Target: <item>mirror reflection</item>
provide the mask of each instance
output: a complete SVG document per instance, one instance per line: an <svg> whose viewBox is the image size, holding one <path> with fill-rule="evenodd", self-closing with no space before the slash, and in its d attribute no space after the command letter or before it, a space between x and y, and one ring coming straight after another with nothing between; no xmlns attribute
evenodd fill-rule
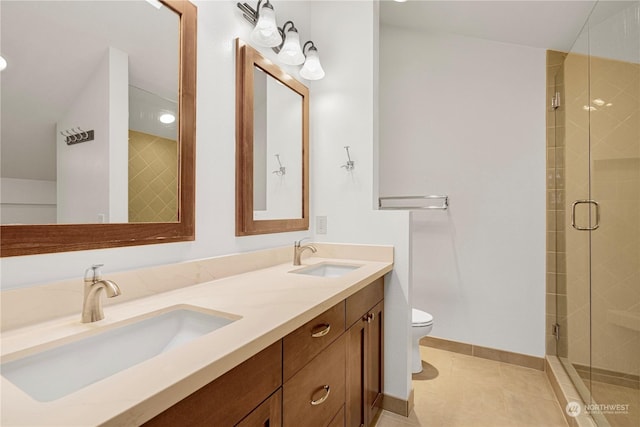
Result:
<svg viewBox="0 0 640 427"><path fill-rule="evenodd" d="M259 52L239 39L236 40L236 235L241 236L307 230L309 225L309 89L284 71L276 64L262 56Z"/></svg>
<svg viewBox="0 0 640 427"><path fill-rule="evenodd" d="M301 95L266 73L260 67L254 67L254 76L253 169L254 176L253 191L253 216L255 220L272 219L302 218L302 146L302 122L303 100Z"/></svg>
<svg viewBox="0 0 640 427"><path fill-rule="evenodd" d="M164 5L158 9L145 1L3 1L1 5L1 51L9 66L0 75L2 88L1 107L1 176L0 217L3 224L170 222L178 219L178 154L177 131L179 112L177 107L179 68L179 16Z"/></svg>

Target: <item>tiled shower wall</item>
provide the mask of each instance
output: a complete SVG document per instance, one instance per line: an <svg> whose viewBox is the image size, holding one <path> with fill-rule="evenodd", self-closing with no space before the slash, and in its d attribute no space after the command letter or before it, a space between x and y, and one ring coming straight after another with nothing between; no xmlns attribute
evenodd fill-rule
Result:
<svg viewBox="0 0 640 427"><path fill-rule="evenodd" d="M564 76L563 63L566 53L548 50L547 55L547 104L546 125L547 129L546 146L547 159L546 166L547 188L547 201L546 210L547 224L546 301L546 353L550 355L557 355L559 350L565 353L567 349L558 349L558 342L553 334L553 326L556 322L560 323L561 329L566 328L566 293L565 254L564 233L557 230L557 224L564 224L565 219L564 188L564 113L565 109L563 101L559 108L555 110L551 107L554 94L559 91L561 102L564 98ZM560 313L565 316L556 316Z"/></svg>
<svg viewBox="0 0 640 427"><path fill-rule="evenodd" d="M129 130L129 222L168 222L177 221L178 207L177 199L178 189L177 181L178 165L178 155L176 141L140 132Z"/></svg>

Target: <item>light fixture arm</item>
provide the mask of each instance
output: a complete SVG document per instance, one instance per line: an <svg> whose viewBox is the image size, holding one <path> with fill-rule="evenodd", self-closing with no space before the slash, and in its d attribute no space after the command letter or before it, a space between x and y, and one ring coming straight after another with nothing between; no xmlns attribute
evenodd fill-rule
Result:
<svg viewBox="0 0 640 427"><path fill-rule="evenodd" d="M243 17L253 25L255 26L259 18L260 12L260 8L263 0L258 0L257 6L254 10L249 4L245 3L237 3L237 7L243 12ZM265 7L273 8L269 0L265 0Z"/></svg>
<svg viewBox="0 0 640 427"><path fill-rule="evenodd" d="M317 50L313 41L308 41L303 45L303 49L302 50L306 57L307 47L307 45L311 45L309 48L310 51L312 49Z"/></svg>

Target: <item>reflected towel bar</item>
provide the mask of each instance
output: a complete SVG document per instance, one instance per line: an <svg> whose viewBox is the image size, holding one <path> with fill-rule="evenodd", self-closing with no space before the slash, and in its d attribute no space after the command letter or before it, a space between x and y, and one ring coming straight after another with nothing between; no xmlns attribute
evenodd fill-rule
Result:
<svg viewBox="0 0 640 427"><path fill-rule="evenodd" d="M429 195L427 196L399 196L379 197L379 201L378 206L380 210L435 210L447 210L449 205L448 195ZM383 206L383 201L393 200L398 201L405 200L409 201L424 200L431 200L434 199L442 199L442 205L435 205L437 206L429 205L425 206L400 204L395 206Z"/></svg>

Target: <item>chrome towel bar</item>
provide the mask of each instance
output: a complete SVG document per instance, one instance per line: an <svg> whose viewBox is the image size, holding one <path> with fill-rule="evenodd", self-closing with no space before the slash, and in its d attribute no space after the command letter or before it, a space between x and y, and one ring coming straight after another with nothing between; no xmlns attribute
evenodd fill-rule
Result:
<svg viewBox="0 0 640 427"><path fill-rule="evenodd" d="M379 201L378 205L379 209L384 210L447 210L449 205L449 200L447 195L428 195L426 196L399 196L379 197ZM424 201L427 200L442 200L442 205L422 205L415 201ZM385 206L383 201L393 201L397 202L406 201L409 203L398 203L391 206Z"/></svg>

